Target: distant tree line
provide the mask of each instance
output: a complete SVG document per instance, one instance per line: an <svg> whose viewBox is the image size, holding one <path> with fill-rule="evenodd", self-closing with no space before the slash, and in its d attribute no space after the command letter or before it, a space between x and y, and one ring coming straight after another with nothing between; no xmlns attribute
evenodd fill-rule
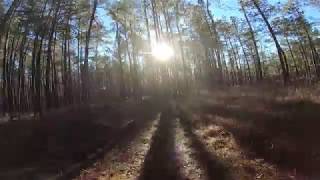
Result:
<svg viewBox="0 0 320 180"><path fill-rule="evenodd" d="M108 95L139 98L144 95L151 95L159 93L181 94L203 86L237 85L250 84L267 80L282 81L286 84L297 81L308 82L317 81L320 77L319 32L316 26L305 17L302 7L311 5L320 8L318 1L311 0L303 2L296 0L291 0L273 5L266 0L239 0L239 11L244 17L218 18L214 16L215 7L219 5L216 1L202 0L191 2L184 0L122 0L118 1L88 0L13 0L6 4L7 1L0 1L0 37L2 74L1 79L2 88L1 95L3 113L12 115L33 112L40 116L46 110L75 104L90 103L92 99ZM175 54L171 61L161 62L150 54L154 43L165 42L174 48ZM106 19L110 19L110 25L105 27Z"/></svg>

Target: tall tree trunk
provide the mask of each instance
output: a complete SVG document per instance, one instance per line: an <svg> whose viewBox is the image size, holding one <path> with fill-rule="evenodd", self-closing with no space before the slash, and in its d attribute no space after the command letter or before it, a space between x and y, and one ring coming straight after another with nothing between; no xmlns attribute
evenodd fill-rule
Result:
<svg viewBox="0 0 320 180"><path fill-rule="evenodd" d="M287 36L285 36L286 41L288 46L291 57L294 64L295 69L297 77L298 77L300 73L299 74L299 70L298 67L297 62L294 56L293 51Z"/></svg>
<svg viewBox="0 0 320 180"><path fill-rule="evenodd" d="M120 68L119 66L120 80L120 95L121 97L125 97L125 91L124 80L124 76L123 63L121 55L122 51L121 53L121 41L120 30L119 23L116 23L116 37L117 45L118 53L117 51L119 64Z"/></svg>
<svg viewBox="0 0 320 180"><path fill-rule="evenodd" d="M187 90L188 86L187 73L187 69L186 65L184 52L181 31L179 25L179 7L177 2L176 4L175 10L176 22L175 20L179 39L179 47L181 55L182 64L183 68L183 80L185 84L185 90Z"/></svg>
<svg viewBox="0 0 320 180"><path fill-rule="evenodd" d="M128 78L129 78L129 90L130 95L134 94L135 91L134 86L134 81L133 83L134 79L133 66L132 61L131 54L129 46L129 41L127 33L125 33L126 49L129 62L129 74L130 74Z"/></svg>
<svg viewBox="0 0 320 180"><path fill-rule="evenodd" d="M137 52L136 47L136 43L133 38L131 41L132 49L132 58L133 74L133 80L134 94L136 99L140 98L140 83L138 71L138 64L136 52ZM132 24L130 21L129 27L131 32L134 32L134 30L132 26ZM132 34L133 36L135 35L133 34Z"/></svg>
<svg viewBox="0 0 320 180"><path fill-rule="evenodd" d="M55 11L53 19L51 23L50 31L49 36L47 53L46 70L46 79L45 88L46 102L47 108L51 108L52 106L52 89L50 86L51 82L51 73L52 55L52 43L54 36L54 35L56 28L57 18L60 8L60 0L58 0L57 3L58 4L54 4L55 8Z"/></svg>
<svg viewBox="0 0 320 180"><path fill-rule="evenodd" d="M261 9L257 1L258 0L252 0L253 3L257 9L259 13L262 17L267 26L268 29L271 35L273 40L274 40L277 50L279 58L282 71L282 73L283 79L285 84L288 83L289 79L289 69L285 66L287 66L287 58L285 53L281 47L280 43L279 43L274 31L269 22L267 18Z"/></svg>
<svg viewBox="0 0 320 180"><path fill-rule="evenodd" d="M33 109L35 114L39 113L40 117L42 115L41 98L41 62L42 46L45 32L44 29L46 29L42 26L45 24L39 24L36 28L35 37L33 45L32 58L32 67L31 72L32 70L31 88L33 105ZM41 11L41 20L44 16L44 14L47 8L48 0L46 0L44 5ZM40 43L39 41L39 37L41 37ZM50 15L51 11L51 9L49 13Z"/></svg>
<svg viewBox="0 0 320 180"><path fill-rule="evenodd" d="M263 79L263 74L262 70L261 61L257 45L255 34L253 28L249 19L246 11L243 4L241 2L241 8L246 20L247 24L248 24L251 38L252 41L254 46L255 57L254 58L256 62L256 68L257 74L256 72L257 80L260 81Z"/></svg>
<svg viewBox="0 0 320 180"><path fill-rule="evenodd" d="M234 28L235 26L236 34L236 35L240 44L242 51L243 52L246 63L247 68L249 76L249 81L252 81L252 76L249 62L247 53L244 48L244 46L239 33L238 27L236 23L237 22L233 22Z"/></svg>
<svg viewBox="0 0 320 180"><path fill-rule="evenodd" d="M35 65L35 104L35 112L39 113L40 116L42 116L41 98L41 63L42 49L44 37L41 37L40 43L39 44L39 48L37 49L37 53Z"/></svg>
<svg viewBox="0 0 320 180"><path fill-rule="evenodd" d="M6 34L3 49L3 60L2 67L3 65L2 78L2 82L3 80L2 87L3 104L3 110L4 116L8 111L8 104L7 87L7 48L9 32L7 30Z"/></svg>
<svg viewBox="0 0 320 180"><path fill-rule="evenodd" d="M0 33L2 36L3 32L5 32L7 25L7 23L13 14L16 9L20 4L22 0L13 0L12 4L10 6L6 12L2 17L0 23Z"/></svg>
<svg viewBox="0 0 320 180"><path fill-rule="evenodd" d="M157 87L156 86L156 74L155 69L156 69L154 61L154 59L149 56L147 56L146 59L146 63L148 68L147 69L149 73L149 77L150 77L149 81L151 85L150 87L153 88ZM145 24L147 32L147 37L148 43L147 48L147 52L151 52L152 50L151 38L150 25L147 11L148 7L147 0L143 0L144 16ZM157 35L156 38L158 38ZM153 15L154 17L154 12ZM153 92L155 92L154 90Z"/></svg>
<svg viewBox="0 0 320 180"><path fill-rule="evenodd" d="M78 54L77 70L78 78L77 83L79 87L78 88L78 93L77 91L78 99L77 97L78 102L81 102L81 91L79 92L80 87L81 83L81 73L80 68L82 59L81 46L81 39L82 41L81 34L81 28L80 23L81 25L81 20L79 17L78 22L78 27L77 44L77 56Z"/></svg>
<svg viewBox="0 0 320 180"><path fill-rule="evenodd" d="M308 56L305 50L304 46L301 41L303 41L299 39L298 41L300 53L301 53L301 56L304 61L305 71L306 75L310 75L309 76L311 75L311 70L310 68Z"/></svg>
<svg viewBox="0 0 320 180"><path fill-rule="evenodd" d="M233 44L230 38L228 38L228 39L231 49L234 59L234 61L233 61L235 64L236 70L237 80L238 84L242 84L242 78L241 67L239 65L241 64L238 64L237 59L237 53Z"/></svg>
<svg viewBox="0 0 320 180"><path fill-rule="evenodd" d="M62 62L63 68L63 89L64 95L63 97L65 106L67 103L68 105L68 84L69 86L68 78L68 74L67 70L68 72L67 61L68 59L67 58L68 54L67 56L67 35L65 31L64 33L64 38L62 46L63 58L63 64Z"/></svg>
<svg viewBox="0 0 320 180"><path fill-rule="evenodd" d="M89 74L89 65L88 61L89 57L89 46L91 37L91 33L93 22L95 18L96 11L98 3L98 0L94 0L93 6L91 14L91 18L90 18L88 30L86 34L85 49L85 56L84 60L83 77L82 83L83 87L82 86L83 94L83 99L86 103L88 101L90 97Z"/></svg>
<svg viewBox="0 0 320 180"><path fill-rule="evenodd" d="M150 31L149 20L147 14L147 0L143 0L144 4L144 15L145 23L147 31L147 36L149 48L150 51L151 49L151 35Z"/></svg>
<svg viewBox="0 0 320 180"><path fill-rule="evenodd" d="M52 86L52 96L53 102L52 102L54 107L57 108L59 106L59 102L58 87L59 87L57 74L55 58L56 57L55 52L56 48L57 36L57 32L54 33L53 48L53 55L51 63L52 63L52 82L51 80Z"/></svg>
<svg viewBox="0 0 320 180"><path fill-rule="evenodd" d="M73 88L72 90L73 84L72 73L71 60L70 45L70 41L68 38L67 42L68 48L67 47L68 63L67 73L68 85L68 97L67 99L69 104L72 104L73 102ZM67 33L70 35L70 32Z"/></svg>
<svg viewBox="0 0 320 180"><path fill-rule="evenodd" d="M36 34L35 37L33 44L32 56L31 69L31 85L32 99L34 111L36 113L35 105L36 97L36 93L35 89L36 85L35 86L36 78L35 80L36 74L36 57L39 44L39 34Z"/></svg>
<svg viewBox="0 0 320 180"><path fill-rule="evenodd" d="M160 38L160 33L159 26L158 17L156 9L156 4L155 0L151 0L152 14L153 15L154 27L156 35L156 41L158 42Z"/></svg>
<svg viewBox="0 0 320 180"><path fill-rule="evenodd" d="M304 22L304 17L302 13L297 10L299 9L295 9L296 12L299 16L300 23L302 24L303 32L304 30L306 37L307 35L307 41L308 41L312 56L313 64L314 64L317 77L318 78L320 78L320 57L315 46L312 38L310 34L310 30L309 30L305 21Z"/></svg>
<svg viewBox="0 0 320 180"><path fill-rule="evenodd" d="M215 43L217 47L214 51L215 53L218 64L218 70L219 80L222 81L223 79L222 67L221 58L221 52L220 54L221 45L219 35L217 29L217 27L210 10L209 8L209 4L208 0L207 0L206 5L206 7L207 13L210 19L212 27L213 33L213 38Z"/></svg>
<svg viewBox="0 0 320 180"><path fill-rule="evenodd" d="M305 25L304 23L304 29L307 36L307 37L309 44L310 50L311 48L312 57L314 64L317 77L320 78L320 57L317 51L313 42L313 40L311 36L310 35L309 31Z"/></svg>
<svg viewBox="0 0 320 180"><path fill-rule="evenodd" d="M8 100L8 111L10 115L10 119L12 117L14 101L13 93L14 89L13 82L13 78L14 62L14 57L15 50L14 45L15 47L16 40L15 36L14 36L11 41L11 45L9 49L9 58L8 58L6 67L7 67L6 73L7 81L7 91L6 89Z"/></svg>
<svg viewBox="0 0 320 180"><path fill-rule="evenodd" d="M26 29L20 46L19 61L18 79L18 100L18 112L23 112L25 109L25 104L26 100L25 93L25 67L24 62L26 57L25 53L26 54L25 50L27 46L25 45L27 40L27 36L29 32L28 29Z"/></svg>

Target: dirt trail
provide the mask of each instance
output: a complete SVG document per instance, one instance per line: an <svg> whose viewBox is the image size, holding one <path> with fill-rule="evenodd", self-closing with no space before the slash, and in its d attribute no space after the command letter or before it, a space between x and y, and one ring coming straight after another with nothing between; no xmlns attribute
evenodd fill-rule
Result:
<svg viewBox="0 0 320 180"><path fill-rule="evenodd" d="M280 169L276 166L267 162L263 159L252 156L249 156L245 149L243 149L238 145L237 141L232 133L222 126L218 124L210 123L207 124L199 120L198 117L188 111L183 111L181 114L181 123L187 135L192 142L192 146L195 148L198 155L198 159L202 166L207 171L207 175L205 179L215 179L219 177L218 179L230 179L245 180L252 179L275 180L284 180L297 179L293 174Z"/></svg>
<svg viewBox="0 0 320 180"><path fill-rule="evenodd" d="M180 163L177 155L175 138L176 134L175 130L176 128L176 118L175 118L172 110L169 108L162 113L158 128L155 132L153 136L151 146L145 158L144 164L142 168L140 173L139 180L164 180L162 179L171 180L176 180L185 179L180 172Z"/></svg>
<svg viewBox="0 0 320 180"><path fill-rule="evenodd" d="M129 179L146 180L203 180L210 179L229 180L233 179L240 180L248 180L253 179L274 180L295 179L294 177L284 173L271 164L269 164L262 159L257 159L247 156L238 145L232 134L221 126L212 124L208 126L199 126L193 124L194 117L189 114L181 111L178 117L172 109L168 108L159 115L158 119L154 122L139 135L130 142L129 146L117 148L105 155L104 159L95 164L92 168L83 171L77 180L89 180L93 179L106 180L125 180Z"/></svg>
<svg viewBox="0 0 320 180"><path fill-rule="evenodd" d="M156 129L159 122L160 114L156 119L128 144L126 145L120 145L114 148L111 152L107 153L103 159L98 162L94 164L94 166L86 170L82 171L80 176L74 179L78 180L109 179L107 180L133 179L139 175L139 171L142 164L145 156L147 153L150 146L150 142L153 134Z"/></svg>
<svg viewBox="0 0 320 180"><path fill-rule="evenodd" d="M178 123L177 126L176 133L176 137L175 141L177 142L176 147L178 153L178 157L180 160L182 164L181 165L182 169L181 167L182 174L186 177L191 180L195 180L204 179L206 176L205 172L202 167L201 169L201 165L196 159L196 153L197 153L192 147L191 149L192 141L188 138L187 138L182 128L180 123Z"/></svg>
<svg viewBox="0 0 320 180"><path fill-rule="evenodd" d="M241 179L245 180L248 179L267 179L272 180L277 179L281 179L285 176L279 174L274 166L266 162L262 159L256 158L249 158L239 147L236 143L235 139L232 134L227 131L223 127L215 125L211 125L205 129L198 129L195 131L198 137L203 139L206 146L210 152L216 152L217 156L221 158L221 160L227 162L230 166L233 176L240 180Z"/></svg>
<svg viewBox="0 0 320 180"><path fill-rule="evenodd" d="M189 147L190 141L184 136L183 131L178 122L178 120L170 109L169 109L161 113L156 121L130 142L128 146L113 149L111 152L105 155L104 159L98 162L91 168L82 171L81 175L75 179L80 180L89 180L93 179L110 180L125 180L129 179L148 180L166 179L168 180L201 179L204 175L199 166L193 157L194 151Z"/></svg>

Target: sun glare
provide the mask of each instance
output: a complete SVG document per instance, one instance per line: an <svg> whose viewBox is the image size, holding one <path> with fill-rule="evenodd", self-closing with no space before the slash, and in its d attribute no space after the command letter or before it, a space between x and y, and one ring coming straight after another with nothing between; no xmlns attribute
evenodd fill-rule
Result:
<svg viewBox="0 0 320 180"><path fill-rule="evenodd" d="M167 61L171 60L172 56L173 58L174 53L173 49L168 45L165 43L158 43L160 44L156 44L152 49L152 55L158 60L163 61Z"/></svg>

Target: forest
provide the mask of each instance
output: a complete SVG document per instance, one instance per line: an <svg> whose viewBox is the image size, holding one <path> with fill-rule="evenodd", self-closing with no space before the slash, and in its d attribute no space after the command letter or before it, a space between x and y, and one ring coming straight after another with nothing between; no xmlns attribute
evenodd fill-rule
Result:
<svg viewBox="0 0 320 180"><path fill-rule="evenodd" d="M320 179L320 149L318 123L320 104L320 0L314 0L18 0L0 0L0 179L11 180L75 179L80 180L116 180L137 179L142 180L227 179L243 180L252 179L278 180L289 179L306 180Z"/></svg>

